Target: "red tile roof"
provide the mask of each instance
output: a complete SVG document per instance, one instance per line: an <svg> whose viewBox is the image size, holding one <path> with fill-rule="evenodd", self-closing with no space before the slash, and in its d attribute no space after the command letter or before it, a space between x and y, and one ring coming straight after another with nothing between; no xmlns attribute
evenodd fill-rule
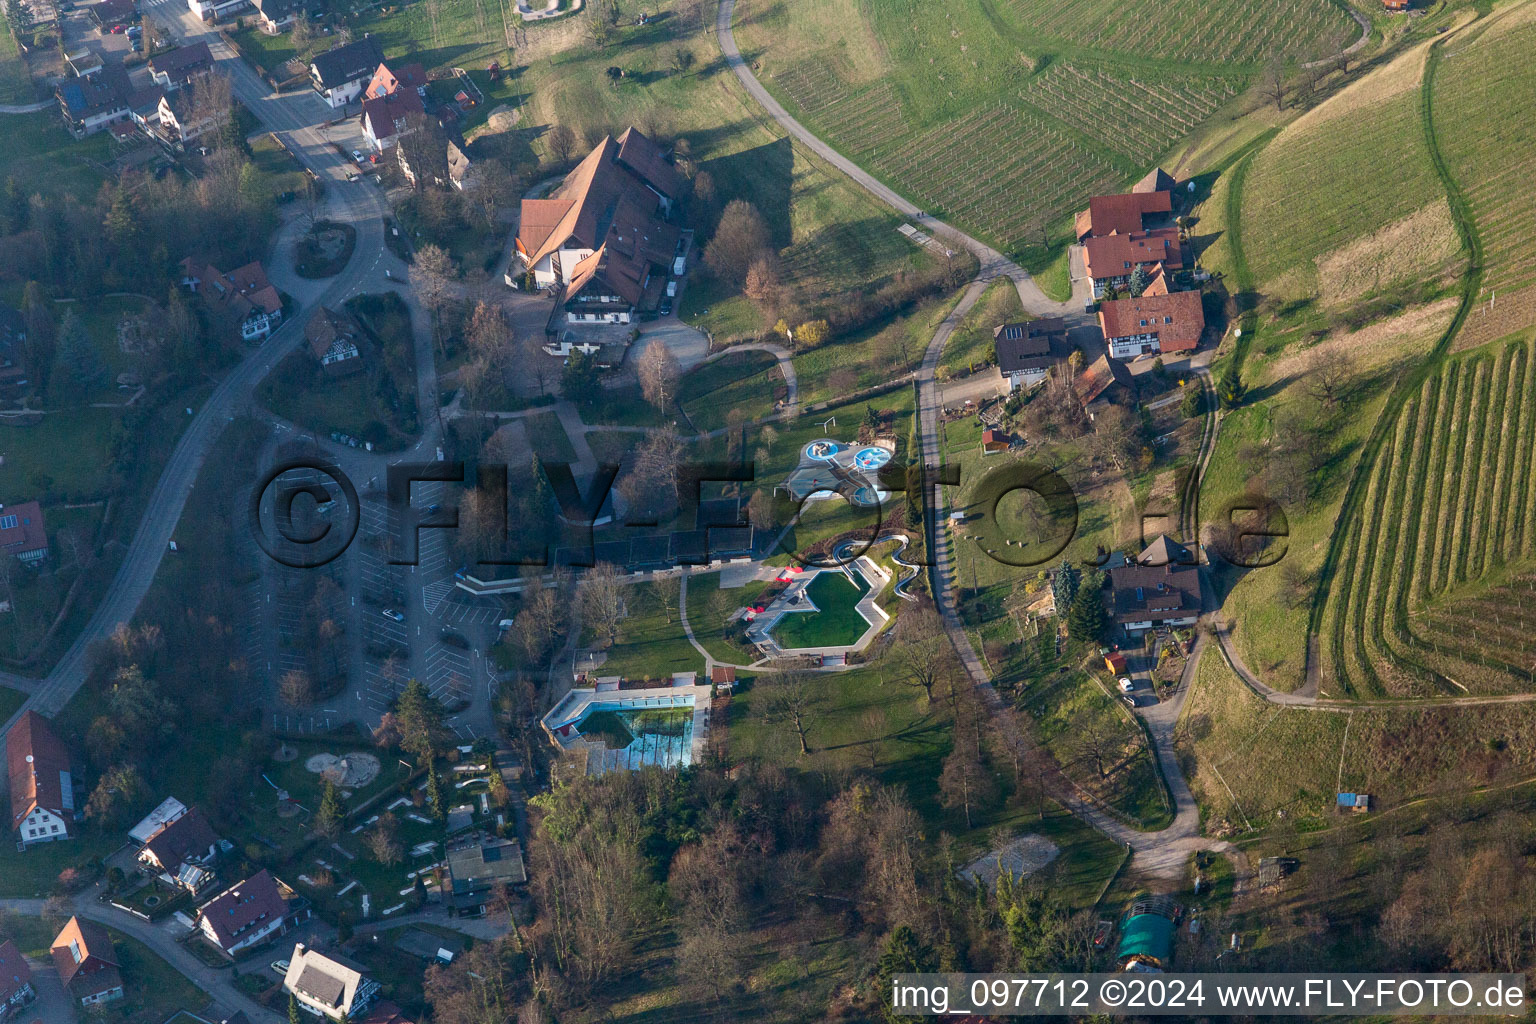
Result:
<svg viewBox="0 0 1536 1024"><path fill-rule="evenodd" d="M1107 341L1149 334L1157 336L1160 351L1164 353L1190 351L1197 347L1205 326L1201 294L1195 290L1161 295L1106 301L1100 305L1099 321Z"/></svg>
<svg viewBox="0 0 1536 1024"><path fill-rule="evenodd" d="M31 972L29 965L14 942L7 940L0 943L0 1005L4 1004L30 982Z"/></svg>
<svg viewBox="0 0 1536 1024"><path fill-rule="evenodd" d="M623 132L616 140L619 146L617 159L658 192L670 199L676 197L681 189L681 179L677 171L666 159L660 148L650 139L633 126Z"/></svg>
<svg viewBox="0 0 1536 1024"><path fill-rule="evenodd" d="M0 548L14 555L42 550L46 552L48 545L44 516L39 503L34 500L10 505L0 505L0 522L9 521L5 517L16 516L16 525L0 529Z"/></svg>
<svg viewBox="0 0 1536 1024"><path fill-rule="evenodd" d="M121 985L114 945L105 927L73 916L52 943L51 954L63 985L78 997L106 991Z"/></svg>
<svg viewBox="0 0 1536 1024"><path fill-rule="evenodd" d="M400 66L398 71L391 70L386 63L380 63L363 96L368 99L384 96L402 89L414 91L427 85L427 77L423 65L419 63L412 63Z"/></svg>
<svg viewBox="0 0 1536 1024"><path fill-rule="evenodd" d="M424 114L424 106L420 96L411 88L391 92L385 95L365 100L362 105L362 118L369 127L373 138L380 141L394 136L403 129L410 114Z"/></svg>
<svg viewBox="0 0 1536 1024"><path fill-rule="evenodd" d="M73 816L73 798L69 783L70 761L68 750L49 727L46 720L35 711L27 710L7 735L6 742L11 792L12 828L16 827L38 806L63 817Z"/></svg>
<svg viewBox="0 0 1536 1024"><path fill-rule="evenodd" d="M1134 380L1126 367L1118 360L1101 355L1098 359L1080 372L1073 382L1073 387L1080 401L1086 406L1103 397L1114 387L1125 389L1134 389Z"/></svg>
<svg viewBox="0 0 1536 1024"><path fill-rule="evenodd" d="M279 920L287 913L287 907L270 872L265 869L228 889L200 908L199 913L208 923L221 947L226 948L238 941L240 935L259 922Z"/></svg>
<svg viewBox="0 0 1536 1024"><path fill-rule="evenodd" d="M1088 238L1083 244L1085 269L1090 279L1101 280L1127 276L1137 264L1162 263L1166 268L1179 269L1183 268L1183 256L1177 229L1166 228L1144 233L1116 234Z"/></svg>
<svg viewBox="0 0 1536 1024"><path fill-rule="evenodd" d="M1122 234L1143 231L1147 216L1172 213L1171 193L1164 191L1152 192L1136 192L1091 198L1088 210L1078 215L1077 224L1080 238L1087 234L1103 236L1118 232Z"/></svg>

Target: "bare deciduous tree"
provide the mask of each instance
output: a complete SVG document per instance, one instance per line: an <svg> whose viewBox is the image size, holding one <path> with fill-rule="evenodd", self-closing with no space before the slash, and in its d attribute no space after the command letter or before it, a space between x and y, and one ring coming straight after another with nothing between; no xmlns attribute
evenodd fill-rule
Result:
<svg viewBox="0 0 1536 1024"><path fill-rule="evenodd" d="M796 736L801 756L811 753L808 738L813 720L822 703L824 691L814 677L806 673L791 671L760 678L757 685L763 692L764 717L773 724L787 724Z"/></svg>
<svg viewBox="0 0 1536 1024"><path fill-rule="evenodd" d="M663 416L667 416L677 395L680 372L678 362L661 339L653 339L647 345L639 360L637 371L643 395Z"/></svg>
<svg viewBox="0 0 1536 1024"><path fill-rule="evenodd" d="M579 590L581 612L585 624L610 644L616 642L622 624L628 613L623 574L619 568L611 563L604 562L597 565L583 576Z"/></svg>

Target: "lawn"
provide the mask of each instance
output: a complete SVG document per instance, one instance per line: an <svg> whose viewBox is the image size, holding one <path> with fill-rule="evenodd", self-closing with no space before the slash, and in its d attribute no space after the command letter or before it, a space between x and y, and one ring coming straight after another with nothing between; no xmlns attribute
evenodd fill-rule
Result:
<svg viewBox="0 0 1536 1024"><path fill-rule="evenodd" d="M787 649L848 646L857 641L871 625L855 607L869 588L861 573L854 573L852 582L842 570L819 571L806 587L805 595L817 610L812 612L791 611L783 615L773 629L773 634L778 643Z"/></svg>
<svg viewBox="0 0 1536 1024"><path fill-rule="evenodd" d="M77 141L62 127L57 110L45 110L34 114L22 115L5 115L5 146L0 151L0 181L13 177L29 192L40 191L70 194L89 203L105 178L103 168L111 159L109 132L99 132Z"/></svg>
<svg viewBox="0 0 1536 1024"><path fill-rule="evenodd" d="M252 163L262 175L269 195L278 196L287 193L301 195L308 186L309 179L296 159L285 150L273 134L268 133L249 142Z"/></svg>
<svg viewBox="0 0 1536 1024"><path fill-rule="evenodd" d="M1495 339L1536 322L1536 245L1529 232L1520 227L1529 210L1529 191L1519 181L1528 154L1536 144L1536 127L1520 111L1521 99L1536 86L1536 70L1525 56L1536 42L1536 8L1521 4L1501 11L1475 39L1441 58L1433 86L1434 118L1438 141L1449 170L1470 205L1483 246L1485 294L1498 296L1494 309L1469 321L1462 345Z"/></svg>
<svg viewBox="0 0 1536 1024"><path fill-rule="evenodd" d="M537 414L523 418L531 451L548 462L575 462L576 453L566 432L558 417L553 412Z"/></svg>
<svg viewBox="0 0 1536 1024"><path fill-rule="evenodd" d="M105 1015L107 1020L131 1021L141 1024L159 1024L181 1010L201 1011L209 1002L208 996L178 971L142 943L114 929L108 929L114 944L124 983L124 999L118 1003L108 1004Z"/></svg>
<svg viewBox="0 0 1536 1024"><path fill-rule="evenodd" d="M1265 292L1298 298L1312 297L1321 286L1324 300L1335 306L1401 282L1440 275L1457 259L1461 247L1451 223L1443 189L1431 161L1421 118L1421 84L1428 46L1426 42L1346 88L1285 128L1256 155L1243 183L1242 233L1245 256Z"/></svg>
<svg viewBox="0 0 1536 1024"><path fill-rule="evenodd" d="M961 371L969 371L996 361L993 329L1002 324L1025 319L1016 286L1009 278L998 278L992 282L945 343L937 371L940 380L951 378Z"/></svg>
<svg viewBox="0 0 1536 1024"><path fill-rule="evenodd" d="M6 20L0 14L0 103L15 104L27 104L37 99L37 90L32 81L27 65L21 56Z"/></svg>
<svg viewBox="0 0 1536 1024"><path fill-rule="evenodd" d="M775 394L785 383L773 354L760 351L748 351L729 354L697 368L684 377L679 388L678 404L690 425L702 432L718 429L733 421L751 422L765 419L774 412Z"/></svg>
<svg viewBox="0 0 1536 1024"><path fill-rule="evenodd" d="M15 841L0 844L0 898L26 898L46 896L53 890L60 872L69 867L82 867L93 858L105 857L122 844L121 833L101 834L87 826L69 840L37 845L18 853Z"/></svg>
<svg viewBox="0 0 1536 1024"><path fill-rule="evenodd" d="M747 647L738 645L727 639L724 630L727 617L739 608L753 605L770 583L765 580L754 580L739 588L720 588L721 573L692 574L688 579L688 619L696 638L717 660L727 663L747 664L756 659L756 654Z"/></svg>
<svg viewBox="0 0 1536 1024"><path fill-rule="evenodd" d="M649 582L625 587L626 616L622 621L616 641L606 649L607 658L595 672L599 675L619 675L627 679L669 681L674 673L689 671L703 672L703 658L689 643L682 629L677 601L677 588L674 580L670 583ZM583 635L582 645L603 649L601 640L587 627Z"/></svg>

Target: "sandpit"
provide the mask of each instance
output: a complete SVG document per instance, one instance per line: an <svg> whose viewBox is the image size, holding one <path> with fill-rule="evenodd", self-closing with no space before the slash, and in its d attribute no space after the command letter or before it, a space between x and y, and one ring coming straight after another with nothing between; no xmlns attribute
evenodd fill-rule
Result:
<svg viewBox="0 0 1536 1024"><path fill-rule="evenodd" d="M376 756L366 752L351 752L340 757L330 754L318 754L310 757L304 762L307 770L321 775L337 786L355 789L366 785L378 776L381 767Z"/></svg>
<svg viewBox="0 0 1536 1024"><path fill-rule="evenodd" d="M984 855L961 870L958 874L969 881L982 883L989 888L994 886L1003 869L1009 870L1016 879L1025 877L1045 867L1059 855L1059 849L1055 844L1040 835L1028 834L1014 839L1003 846Z"/></svg>

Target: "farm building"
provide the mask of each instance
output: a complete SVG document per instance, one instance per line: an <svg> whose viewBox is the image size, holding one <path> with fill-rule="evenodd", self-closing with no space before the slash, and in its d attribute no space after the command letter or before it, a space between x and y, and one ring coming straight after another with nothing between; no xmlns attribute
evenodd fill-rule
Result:
<svg viewBox="0 0 1536 1024"><path fill-rule="evenodd" d="M1136 233L1169 226L1172 222L1172 201L1170 191L1140 191L1141 185L1147 183L1149 179L1144 179L1132 193L1091 197L1088 208L1076 214L1075 223L1078 240L1082 242L1089 238Z"/></svg>
<svg viewBox="0 0 1536 1024"><path fill-rule="evenodd" d="M1134 379L1129 371L1121 361L1103 355L1077 374L1072 384L1075 393L1092 420L1096 408L1103 404L1112 403L1119 404L1132 401L1136 393Z"/></svg>
<svg viewBox="0 0 1536 1024"><path fill-rule="evenodd" d="M1052 366L1066 358L1070 351L1066 323L1062 318L1043 318L1032 321L1002 324L994 329L994 347L999 369L1010 392L1020 387L1031 388L1043 382Z"/></svg>
<svg viewBox="0 0 1536 1024"><path fill-rule="evenodd" d="M1184 266L1184 255L1177 228L1160 228L1145 232L1096 236L1085 240L1082 246L1085 272L1092 282L1094 298L1101 298L1109 288L1123 288L1129 285L1138 267L1150 278L1156 278L1159 271L1181 270Z"/></svg>
<svg viewBox="0 0 1536 1024"><path fill-rule="evenodd" d="M1111 619L1127 632L1134 635L1156 627L1192 626L1199 618L1201 607L1201 591L1198 571L1187 549L1160 535L1134 562L1110 570L1111 585L1109 598Z"/></svg>
<svg viewBox="0 0 1536 1024"><path fill-rule="evenodd" d="M1205 326L1202 297L1198 291L1157 295L1145 294L1139 297L1106 301L1101 306L1098 316L1111 355L1118 359L1129 359L1149 353L1171 354L1193 351L1199 345Z"/></svg>
<svg viewBox="0 0 1536 1024"><path fill-rule="evenodd" d="M1174 931L1180 908L1168 896L1145 896L1133 902L1122 923L1120 943L1117 952L1117 961L1121 970L1141 972L1161 972L1169 966L1172 956Z"/></svg>

